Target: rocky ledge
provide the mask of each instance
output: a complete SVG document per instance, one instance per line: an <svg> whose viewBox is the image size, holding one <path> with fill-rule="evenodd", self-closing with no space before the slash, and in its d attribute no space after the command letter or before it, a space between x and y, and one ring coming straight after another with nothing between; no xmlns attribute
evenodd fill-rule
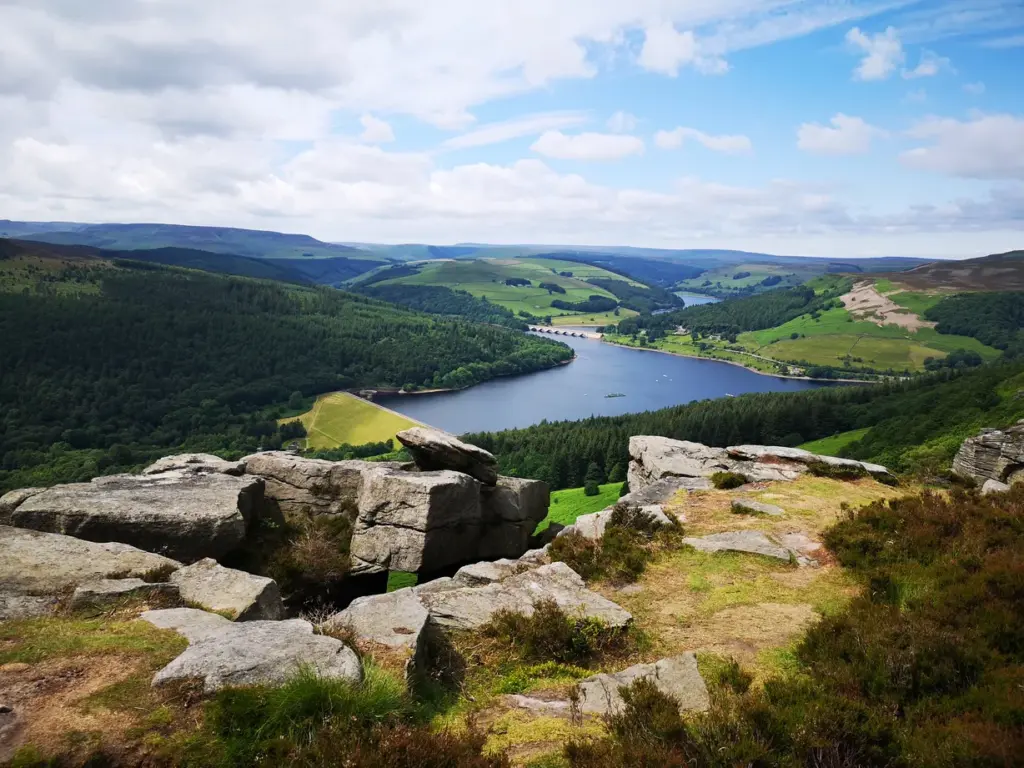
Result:
<svg viewBox="0 0 1024 768"><path fill-rule="evenodd" d="M973 479L980 485L987 485L989 491L1000 491L1015 483L1024 482L1024 419L1014 426L1004 430L994 429L984 429L976 436L964 441L953 462L953 471L963 477Z"/></svg>

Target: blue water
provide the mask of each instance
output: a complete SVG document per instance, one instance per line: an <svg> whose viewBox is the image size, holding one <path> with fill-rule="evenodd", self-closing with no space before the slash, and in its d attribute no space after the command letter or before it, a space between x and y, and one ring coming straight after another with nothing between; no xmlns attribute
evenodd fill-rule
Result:
<svg viewBox="0 0 1024 768"><path fill-rule="evenodd" d="M675 292L675 295L682 299L687 307L692 306L697 306L705 304L715 303L719 301L717 298L710 296L679 291L681 292Z"/></svg>
<svg viewBox="0 0 1024 768"><path fill-rule="evenodd" d="M424 395L396 395L379 398L380 404L428 424L457 434L479 431L494 431L532 425L544 420L578 420L594 415L614 415L651 410L698 400L753 392L794 391L817 388L819 383L766 376L729 364L620 347L589 339L558 337L576 350L577 358L568 365L527 375L494 380L459 392ZM623 393L625 397L606 398L610 393Z"/></svg>

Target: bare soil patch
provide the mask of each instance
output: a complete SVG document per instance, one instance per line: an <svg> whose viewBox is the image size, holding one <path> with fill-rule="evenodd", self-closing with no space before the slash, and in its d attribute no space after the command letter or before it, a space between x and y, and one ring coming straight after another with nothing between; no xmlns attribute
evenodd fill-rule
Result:
<svg viewBox="0 0 1024 768"><path fill-rule="evenodd" d="M936 323L923 320L915 314L879 293L873 284L869 282L856 283L853 290L841 297L844 306L855 318L872 322L880 326L889 325L896 325L911 331L915 331L925 328L934 328Z"/></svg>

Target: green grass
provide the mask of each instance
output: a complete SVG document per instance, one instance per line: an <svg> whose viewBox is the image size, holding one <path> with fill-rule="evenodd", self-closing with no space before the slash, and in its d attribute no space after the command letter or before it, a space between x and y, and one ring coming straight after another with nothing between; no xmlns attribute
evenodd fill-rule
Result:
<svg viewBox="0 0 1024 768"><path fill-rule="evenodd" d="M820 274L822 269L809 268L792 265L749 264L727 265L706 271L697 277L682 281L676 286L680 290L691 290L699 292L733 292L739 289L757 286L767 277L777 276L782 278L782 282L774 286L763 287L763 291L796 286ZM742 272L750 272L749 276L734 281L733 276ZM711 281L710 287L703 284L707 281Z"/></svg>
<svg viewBox="0 0 1024 768"><path fill-rule="evenodd" d="M159 656L168 662L183 651L188 642L175 632L158 629L144 621L118 621L107 618L84 619L58 616L0 622L0 665L11 663L36 663L55 658L111 654L146 656Z"/></svg>
<svg viewBox="0 0 1024 768"><path fill-rule="evenodd" d="M392 440L399 431L416 426L415 422L347 393L335 392L319 397L311 410L298 417L308 431L307 447L315 449L330 449L344 444L355 445Z"/></svg>
<svg viewBox="0 0 1024 768"><path fill-rule="evenodd" d="M386 283L421 285L438 285L468 292L477 297L483 297L514 312L525 311L534 315L548 315L573 314L552 307L551 302L558 299L569 302L585 301L591 294L614 298L612 294L577 277L602 277L621 280L627 279L603 269L586 265L542 259L482 259L462 261L440 261L424 263L418 274L397 278ZM504 280L515 277L529 279L533 286L517 287L505 285ZM551 293L539 287L539 282L548 282L559 285L566 290L565 294ZM574 272L573 278L559 276L551 270Z"/></svg>
<svg viewBox="0 0 1024 768"><path fill-rule="evenodd" d="M886 296L896 304L909 310L920 317L929 309L940 303L944 297L936 295L907 291L902 291Z"/></svg>
<svg viewBox="0 0 1024 768"><path fill-rule="evenodd" d="M876 289L879 293L884 294L891 293L897 289L896 285L890 280L886 278L878 278L873 281Z"/></svg>
<svg viewBox="0 0 1024 768"><path fill-rule="evenodd" d="M813 453L830 456L837 456L841 449L863 437L870 430L867 428L840 433L827 438L809 442L798 446Z"/></svg>
<svg viewBox="0 0 1024 768"><path fill-rule="evenodd" d="M603 326L617 323L626 318L636 316L637 312L620 306L619 315L615 315L613 311L603 313L585 314L574 314L553 316L553 326Z"/></svg>
<svg viewBox="0 0 1024 768"><path fill-rule="evenodd" d="M556 523L567 526L573 524L578 517L602 510L614 504L619 497L622 483L609 483L600 486L600 494L595 496L586 496L583 488L566 489L552 492L548 516L540 523L537 529L538 533L544 530L552 523Z"/></svg>
<svg viewBox="0 0 1024 768"><path fill-rule="evenodd" d="M418 582L418 577L416 573L397 571L389 571L387 586L386 592L393 592L405 588L415 586Z"/></svg>

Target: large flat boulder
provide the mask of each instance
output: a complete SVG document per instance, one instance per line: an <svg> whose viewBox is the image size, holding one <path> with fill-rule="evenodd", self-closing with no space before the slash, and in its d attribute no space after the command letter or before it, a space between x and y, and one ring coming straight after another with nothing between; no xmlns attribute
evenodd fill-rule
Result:
<svg viewBox="0 0 1024 768"><path fill-rule="evenodd" d="M598 619L613 627L625 627L632 619L632 615L616 604L587 589L581 577L564 563L556 562L505 579L500 582L477 587L465 587L433 592L420 590L418 594L430 613L432 622L446 629L473 630L489 622L498 611L506 609L532 616L535 603L551 599L570 615Z"/></svg>
<svg viewBox="0 0 1024 768"><path fill-rule="evenodd" d="M733 465L724 449L711 447L688 441L682 441L656 436L632 436L629 442L631 461L628 473L629 486L632 492L640 491L660 480L672 477L692 478L709 477L716 472L730 471Z"/></svg>
<svg viewBox="0 0 1024 768"><path fill-rule="evenodd" d="M61 535L4 526L0 526L0 619L46 613L53 607L59 596L69 593L82 584L103 579L152 577L158 573L166 573L181 567L179 562L120 543L95 543Z"/></svg>
<svg viewBox="0 0 1024 768"><path fill-rule="evenodd" d="M141 473L145 475L159 474L170 471L179 471L193 473L216 473L239 476L245 473L245 461L229 461L210 454L190 453L169 456L162 458L145 468Z"/></svg>
<svg viewBox="0 0 1024 768"><path fill-rule="evenodd" d="M452 470L470 475L486 485L493 486L497 481L497 462L492 454L476 446L463 442L454 436L439 430L421 427L415 427L400 432L395 436L410 451L417 466L425 470Z"/></svg>
<svg viewBox="0 0 1024 768"><path fill-rule="evenodd" d="M984 429L977 436L969 438L962 444L953 462L953 471L963 477L974 479L980 485L984 485L989 480L1008 485L1018 482L1024 482L1024 419L1014 426L1004 430L996 429Z"/></svg>
<svg viewBox="0 0 1024 768"><path fill-rule="evenodd" d="M224 614L236 621L277 620L284 618L285 612L277 583L272 579L221 566L214 559L206 558L172 573L170 583L176 586L184 600L205 610Z"/></svg>
<svg viewBox="0 0 1024 768"><path fill-rule="evenodd" d="M751 462L762 465L774 463L782 461L804 466L816 463L861 470L875 477L885 479L891 477L889 470L884 466L867 462L816 454L799 448L779 446L739 445L725 449L731 457L744 462Z"/></svg>
<svg viewBox="0 0 1024 768"><path fill-rule="evenodd" d="M475 560L481 534L480 483L467 475L452 471L405 472L387 468L376 468L365 472L351 544L353 573L368 573L393 570L413 572L434 571L463 562Z"/></svg>
<svg viewBox="0 0 1024 768"><path fill-rule="evenodd" d="M365 471L381 465L360 461L347 461L335 462L301 457L287 452L275 451L254 454L243 459L247 474L262 478L265 482L265 495L283 514L347 514L354 518Z"/></svg>
<svg viewBox="0 0 1024 768"><path fill-rule="evenodd" d="M75 589L70 602L72 608L80 608L90 606L101 606L123 600L138 599L161 602L165 605L177 602L181 598L176 585L164 582L150 583L138 578L125 578L123 579L103 579L82 583Z"/></svg>
<svg viewBox="0 0 1024 768"><path fill-rule="evenodd" d="M817 563L809 554L819 549L821 545L800 534L792 534L778 542L759 530L741 530L718 533L701 537L688 537L683 539L683 543L703 552L739 552L759 555L788 562L795 560L798 565L812 565Z"/></svg>
<svg viewBox="0 0 1024 768"><path fill-rule="evenodd" d="M678 704L681 711L706 711L711 703L706 685L699 671L695 654L691 652L649 664L639 664L613 674L601 674L582 680L579 685L580 711L589 714L608 715L621 713L624 704L619 690L641 679L650 679L659 691L674 699Z"/></svg>
<svg viewBox="0 0 1024 768"><path fill-rule="evenodd" d="M251 520L260 514L263 498L263 481L258 478L176 471L152 475L119 475L97 478L91 482L55 486L29 495L16 491L3 497L3 523L22 528L62 534L94 542L118 542L186 561L225 555L235 549L244 541Z"/></svg>
<svg viewBox="0 0 1024 768"><path fill-rule="evenodd" d="M180 680L201 679L207 693L224 687L283 683L304 668L309 668L322 676L358 683L362 678L361 663L354 651L337 639L314 633L312 624L303 620L232 622L216 614L194 609L183 608L144 612L141 618L157 627L176 631L189 641L188 648L153 677L153 685L158 686Z"/></svg>
<svg viewBox="0 0 1024 768"><path fill-rule="evenodd" d="M426 661L428 612L414 590L407 588L390 593L359 598L352 602L348 608L329 619L326 623L328 627L343 628L352 632L356 643L363 650L386 662L390 656L402 664L408 676L422 670Z"/></svg>

